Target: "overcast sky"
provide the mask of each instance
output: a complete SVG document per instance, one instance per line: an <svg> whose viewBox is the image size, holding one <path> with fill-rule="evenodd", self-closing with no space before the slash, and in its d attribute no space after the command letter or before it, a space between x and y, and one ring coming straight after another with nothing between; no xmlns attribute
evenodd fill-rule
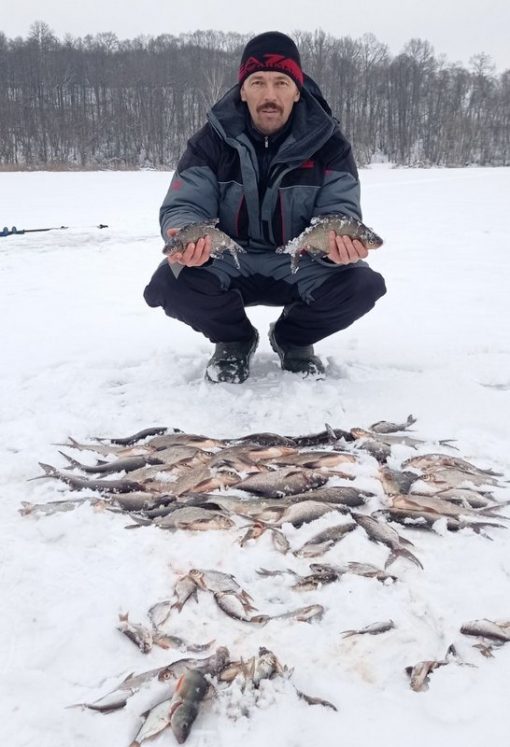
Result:
<svg viewBox="0 0 510 747"><path fill-rule="evenodd" d="M470 56L483 51L491 56L499 72L510 68L510 0L348 0L248 0L232 2L216 2L212 0L148 0L136 3L131 0L80 0L73 2L66 0L14 0L0 0L4 10L0 16L0 29L9 37L26 36L34 20L44 20L60 38L68 32L77 37L110 30L122 38L132 38L140 34L157 35L163 33L177 34L198 29L214 29L244 33L277 30L289 33L295 30L313 30L320 28L336 37L346 35L357 37L369 31L388 46L393 54L398 53L409 38L417 37L431 42L437 54L445 54L449 61L467 64Z"/></svg>

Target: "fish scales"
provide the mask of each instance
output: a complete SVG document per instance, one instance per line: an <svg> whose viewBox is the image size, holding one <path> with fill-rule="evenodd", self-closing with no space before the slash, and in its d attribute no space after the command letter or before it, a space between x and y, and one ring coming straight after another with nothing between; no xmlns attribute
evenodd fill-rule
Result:
<svg viewBox="0 0 510 747"><path fill-rule="evenodd" d="M360 241L368 249L374 249L380 247L384 241L370 228L365 225L359 220L351 216L336 214L325 214L312 219L311 225L286 245L277 249L278 253L291 255L291 269L293 273L298 272L300 255L304 252L320 257L330 253L330 232L334 231L337 236L347 236Z"/></svg>
<svg viewBox="0 0 510 747"><path fill-rule="evenodd" d="M238 254L243 253L247 251L225 233L217 228L218 218L210 221L189 224L180 228L176 234L167 241L163 249L163 254L169 258L177 254L181 254L189 243L196 244L198 240L206 236L210 236L212 248L210 256L214 259L220 257L226 252L230 253L237 268L240 269Z"/></svg>

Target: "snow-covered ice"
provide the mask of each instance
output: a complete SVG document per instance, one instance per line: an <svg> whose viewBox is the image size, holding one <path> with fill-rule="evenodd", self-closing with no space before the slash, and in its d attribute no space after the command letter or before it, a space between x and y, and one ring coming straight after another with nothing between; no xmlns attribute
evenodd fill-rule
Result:
<svg viewBox="0 0 510 747"><path fill-rule="evenodd" d="M206 384L202 374L212 346L203 337L145 305L141 293L162 255L156 215L171 175L164 173L0 173L0 225L28 228L67 225L67 230L0 238L1 328L0 391L0 465L2 474L0 664L3 743L29 747L128 747L138 728L140 713L167 693L162 684L144 688L122 710L107 716L66 706L100 697L130 673L152 669L182 655L155 649L144 657L116 628L120 612L141 623L151 605L168 598L178 575L194 566L232 571L263 612L319 602L327 608L323 620L312 624L278 621L256 629L224 617L206 594L173 617L171 632L198 644L214 638L237 658L251 656L264 644L294 671L292 682L303 691L336 703L339 713L301 702L285 679L265 682L248 715L235 718L239 689L204 706L188 742L193 747L270 744L276 747L393 745L470 745L505 744L509 728L507 697L510 645L486 660L459 631L461 623L477 618L510 619L510 556L506 530L491 530L492 542L467 530L452 534L401 532L414 541L424 572L401 559L391 568L401 580L390 586L353 575L315 592L294 592L287 577L260 578L255 569L292 567L305 574L308 561L278 555L267 536L242 549L233 540L239 533L167 533L151 527L125 531L126 518L84 505L74 511L41 518L19 516L20 501L44 502L68 495L66 487L53 480L26 481L41 473L37 462L64 465L54 444L72 437L121 436L150 425L165 425L219 437L234 437L260 430L292 435L321 430L326 422L336 427L366 426L380 419L404 420L410 412L418 418L413 435L430 440L455 439L460 455L510 476L510 235L508 225L510 169L395 170L376 165L361 172L364 218L386 241L370 258L370 265L385 275L389 292L370 314L344 332L317 344L317 351L327 362L328 380L310 383L282 373L265 334L277 309L249 309L249 316L262 335L250 378L243 386ZM359 528L326 554L329 562L363 560L383 566L388 549L371 544ZM450 665L436 670L426 693L411 692L404 668L421 660L442 658L452 642L468 666ZM340 631L391 618L398 627L382 635L341 638ZM311 526L287 530L293 549L334 521L326 515ZM370 458L359 484L380 491ZM393 466L411 454L408 447L394 449ZM153 744L173 744L173 735L164 732ZM498 499L509 500L508 490L499 490Z"/></svg>

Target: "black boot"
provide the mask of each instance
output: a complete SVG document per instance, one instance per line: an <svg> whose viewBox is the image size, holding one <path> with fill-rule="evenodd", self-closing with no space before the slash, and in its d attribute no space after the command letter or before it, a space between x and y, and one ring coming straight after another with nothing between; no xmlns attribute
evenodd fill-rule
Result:
<svg viewBox="0 0 510 747"><path fill-rule="evenodd" d="M257 330L253 327L253 335L251 340L239 342L222 342L216 343L215 351L208 363L206 368L205 377L209 382L216 383L222 382L231 383L242 383L248 378L250 362L258 344L259 338Z"/></svg>
<svg viewBox="0 0 510 747"><path fill-rule="evenodd" d="M282 369L287 371L317 378L325 378L325 369L321 359L314 355L313 345L303 346L280 345L276 340L275 331L275 324L270 324L269 338L272 349L277 353L280 359Z"/></svg>

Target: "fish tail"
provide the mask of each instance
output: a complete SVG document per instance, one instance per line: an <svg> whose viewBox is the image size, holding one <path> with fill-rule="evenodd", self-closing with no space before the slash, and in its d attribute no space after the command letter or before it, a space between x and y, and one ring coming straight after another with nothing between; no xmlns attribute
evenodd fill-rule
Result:
<svg viewBox="0 0 510 747"><path fill-rule="evenodd" d="M72 458L63 452L59 450L58 449L58 453L62 455L71 466L76 467L78 468L82 466L78 461Z"/></svg>
<svg viewBox="0 0 510 747"><path fill-rule="evenodd" d="M385 570L394 562L400 557L403 557L407 559L418 567L423 570L423 566L419 559L406 549L401 547L392 550L384 566Z"/></svg>

